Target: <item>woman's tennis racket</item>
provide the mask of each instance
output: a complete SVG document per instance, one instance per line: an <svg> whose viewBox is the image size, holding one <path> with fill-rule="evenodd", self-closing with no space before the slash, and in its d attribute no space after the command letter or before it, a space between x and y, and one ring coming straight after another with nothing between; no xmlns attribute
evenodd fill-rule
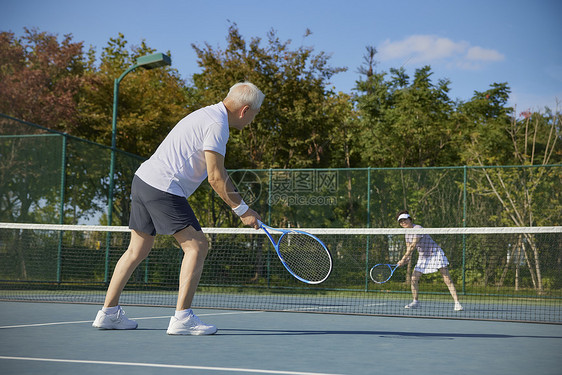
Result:
<svg viewBox="0 0 562 375"><path fill-rule="evenodd" d="M377 264L371 268L370 272L370 276L373 282L380 284L387 282L392 276L398 265L394 264Z"/></svg>
<svg viewBox="0 0 562 375"><path fill-rule="evenodd" d="M275 249L280 260L289 273L299 280L309 284L320 284L328 278L332 270L333 263L331 254L322 241L315 236L306 232L297 230L289 230L273 228L259 222L260 226L269 238ZM273 238L268 230L278 231L282 233L277 242Z"/></svg>

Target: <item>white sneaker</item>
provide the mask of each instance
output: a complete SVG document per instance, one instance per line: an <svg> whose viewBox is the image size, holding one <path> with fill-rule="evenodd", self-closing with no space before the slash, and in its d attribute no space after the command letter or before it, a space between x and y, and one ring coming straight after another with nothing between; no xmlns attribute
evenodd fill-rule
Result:
<svg viewBox="0 0 562 375"><path fill-rule="evenodd" d="M93 327L103 329L116 329L125 330L136 329L138 325L136 321L127 318L123 309L119 305L118 311L113 314L107 314L101 310L99 310L95 319L92 325Z"/></svg>
<svg viewBox="0 0 562 375"><path fill-rule="evenodd" d="M464 309L462 305L461 306L460 302L455 302L454 311L463 311Z"/></svg>
<svg viewBox="0 0 562 375"><path fill-rule="evenodd" d="M405 306L406 309L416 309L422 306L421 305L419 302L419 301L416 300L412 302Z"/></svg>
<svg viewBox="0 0 562 375"><path fill-rule="evenodd" d="M172 335L211 335L216 333L217 329L215 326L204 324L195 314L191 313L187 318L180 320L174 316L171 317L168 329L167 330L167 334Z"/></svg>

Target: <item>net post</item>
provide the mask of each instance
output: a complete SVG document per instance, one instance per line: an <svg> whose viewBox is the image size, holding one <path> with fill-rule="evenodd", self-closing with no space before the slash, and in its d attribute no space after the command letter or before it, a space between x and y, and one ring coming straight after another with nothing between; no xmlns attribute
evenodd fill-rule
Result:
<svg viewBox="0 0 562 375"><path fill-rule="evenodd" d="M144 280L145 284L148 284L148 280L149 266L149 257L147 256L144 262L145 262L144 276Z"/></svg>
<svg viewBox="0 0 562 375"><path fill-rule="evenodd" d="M66 162L67 140L67 135L63 133L62 143L61 168L60 191L59 200L60 198L59 219L59 224L64 224L64 206L65 196L66 174ZM57 274L56 278L59 285L62 280L62 255L63 231L59 231L59 239L57 253Z"/></svg>
<svg viewBox="0 0 562 375"><path fill-rule="evenodd" d="M370 240L371 236L367 235L366 241L366 245L365 252L366 250L365 263L365 292L368 292L369 286L369 256ZM366 209L367 216L366 225L369 229L371 225L370 220L370 201L371 173L371 169L369 166L367 169L367 211Z"/></svg>
<svg viewBox="0 0 562 375"><path fill-rule="evenodd" d="M466 294L466 234L463 234L462 237L462 295ZM463 228L465 228L467 224L466 216L467 212L467 167L466 164L463 168L463 224Z"/></svg>
<svg viewBox="0 0 562 375"><path fill-rule="evenodd" d="M267 225L271 225L271 219L272 215L271 211L272 199L272 176L273 173L272 168L269 168L268 173L268 198L267 202L268 212L268 216ZM269 289L271 286L271 252L268 248L267 253L267 262L266 260L267 268L267 288Z"/></svg>
<svg viewBox="0 0 562 375"><path fill-rule="evenodd" d="M105 262L104 260L104 281L105 285L108 285L109 279L109 259L111 236L111 232L107 232L106 237Z"/></svg>

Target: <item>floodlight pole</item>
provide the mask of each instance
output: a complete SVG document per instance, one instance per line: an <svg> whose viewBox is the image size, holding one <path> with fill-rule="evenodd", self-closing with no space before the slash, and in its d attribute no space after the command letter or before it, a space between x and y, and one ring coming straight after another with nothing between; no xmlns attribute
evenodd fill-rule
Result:
<svg viewBox="0 0 562 375"><path fill-rule="evenodd" d="M140 57L136 60L136 64L132 66L122 73L119 78L115 79L114 84L113 110L112 123L112 132L111 155L109 183L108 206L108 226L112 225L113 202L114 194L115 165L116 149L116 138L117 128L116 128L118 108L118 104L119 84L128 73L139 67L142 67L146 69L151 69L168 65L171 65L171 59L167 55L160 53Z"/></svg>
<svg viewBox="0 0 562 375"><path fill-rule="evenodd" d="M108 206L108 224L106 225L112 226L112 218L113 208L115 168L116 148L116 127L117 117L118 103L119 85L122 79L129 73L138 67L138 64L135 65L126 70L119 78L115 79L114 84L113 110L112 125L112 137L111 150L110 173L109 175L110 179L109 183Z"/></svg>
<svg viewBox="0 0 562 375"><path fill-rule="evenodd" d="M156 53L151 55L141 56L136 60L136 64L130 67L119 76L114 82L113 112L112 121L112 131L111 154L109 181L107 223L108 227L112 225L114 191L115 171L116 145L116 128L118 108L118 104L119 84L126 75L138 67L142 67L146 69L151 69L171 65L171 60L169 56L161 53ZM109 279L109 256L110 238L111 240L110 232L107 233L106 241L105 282L106 284Z"/></svg>

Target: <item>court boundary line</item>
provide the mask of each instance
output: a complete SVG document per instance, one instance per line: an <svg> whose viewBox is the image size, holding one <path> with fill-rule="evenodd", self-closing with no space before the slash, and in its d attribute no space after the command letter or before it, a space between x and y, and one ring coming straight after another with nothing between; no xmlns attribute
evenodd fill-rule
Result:
<svg viewBox="0 0 562 375"><path fill-rule="evenodd" d="M342 375L340 374L311 372L272 370L253 369L241 368L217 367L182 365L175 365L151 363L141 363L125 362L105 361L83 360L62 359L46 358L28 357L0 356L0 360L11 360L32 361L47 362L64 363L87 364L123 366L142 367L165 368L184 369L213 371L226 371L235 372L256 373L267 374L290 375Z"/></svg>
<svg viewBox="0 0 562 375"><path fill-rule="evenodd" d="M57 325L74 324L93 323L93 320L86 320L82 321L73 321L61 322L39 323L25 324L5 326L0 326L0 329L21 328L49 326ZM248 311L232 312L216 313L196 314L199 316L207 316L230 315L237 315L246 314L266 312L261 310L256 311ZM164 315L166 316L142 317L133 317L130 319L138 320L161 319L166 318L170 318L172 315Z"/></svg>

